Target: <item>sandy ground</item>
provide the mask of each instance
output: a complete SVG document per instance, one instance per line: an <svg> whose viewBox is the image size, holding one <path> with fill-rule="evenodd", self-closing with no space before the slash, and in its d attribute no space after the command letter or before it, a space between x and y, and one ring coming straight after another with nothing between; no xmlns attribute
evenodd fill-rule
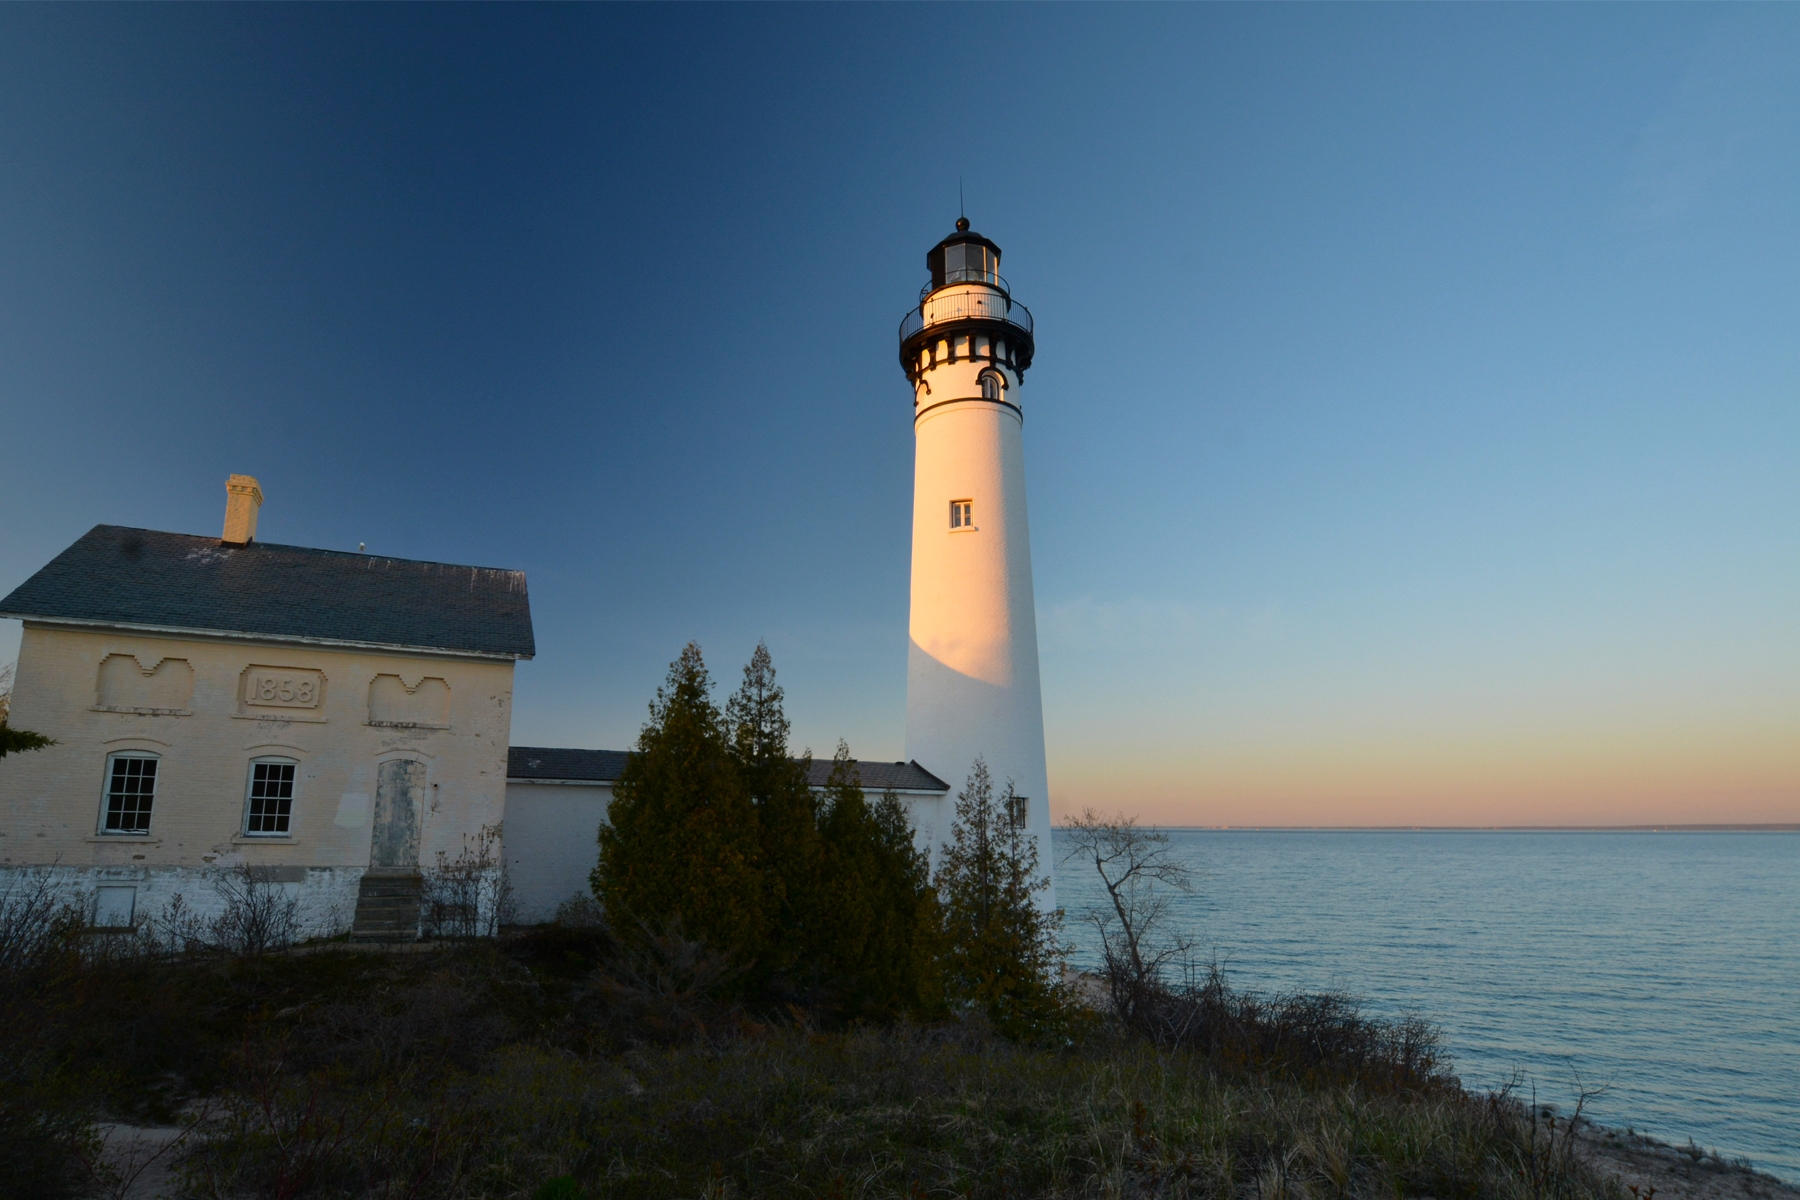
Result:
<svg viewBox="0 0 1800 1200"><path fill-rule="evenodd" d="M1642 1197L1654 1189L1655 1200L1800 1200L1800 1189L1743 1165L1724 1160L1697 1147L1675 1147L1626 1130L1590 1125L1584 1121L1577 1136L1580 1152L1593 1165Z"/></svg>
<svg viewBox="0 0 1800 1200"><path fill-rule="evenodd" d="M119 1176L116 1186L98 1188L93 1195L111 1200L158 1200L162 1196L173 1192L172 1166L184 1149L177 1145L185 1131L181 1127L115 1125L104 1129L103 1161Z"/></svg>

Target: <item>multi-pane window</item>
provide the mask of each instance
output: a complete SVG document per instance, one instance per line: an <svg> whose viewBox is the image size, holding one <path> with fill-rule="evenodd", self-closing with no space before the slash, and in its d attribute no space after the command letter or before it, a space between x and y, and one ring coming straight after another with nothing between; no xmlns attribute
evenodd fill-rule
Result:
<svg viewBox="0 0 1800 1200"><path fill-rule="evenodd" d="M950 529L973 529L972 508L972 500L952 500L950 504Z"/></svg>
<svg viewBox="0 0 1800 1200"><path fill-rule="evenodd" d="M1006 798L1007 815L1013 828L1024 828L1027 822L1028 808L1028 801L1026 797L1010 796Z"/></svg>
<svg viewBox="0 0 1800 1200"><path fill-rule="evenodd" d="M280 761L257 761L252 763L247 803L245 833L252 835L279 835L289 833L294 792L296 763Z"/></svg>
<svg viewBox="0 0 1800 1200"><path fill-rule="evenodd" d="M157 776L158 758L148 755L120 753L109 757L103 833L148 834Z"/></svg>
<svg viewBox="0 0 1800 1200"><path fill-rule="evenodd" d="M990 400L997 400L1002 399L1002 381L996 372L990 370L983 372L979 378L982 398Z"/></svg>

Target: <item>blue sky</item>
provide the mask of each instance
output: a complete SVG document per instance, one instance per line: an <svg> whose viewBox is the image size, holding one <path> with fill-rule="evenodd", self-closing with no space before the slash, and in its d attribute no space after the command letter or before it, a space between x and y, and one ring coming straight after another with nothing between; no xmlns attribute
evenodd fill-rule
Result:
<svg viewBox="0 0 1800 1200"><path fill-rule="evenodd" d="M965 185L970 219L1005 249L1004 271L1037 318L1039 350L1023 396L1053 804L1118 806L1179 823L1528 823L1540 820L1800 821L1800 482L1800 10L1782 6L22 7L0 9L0 584L9 590L95 522L212 533L231 471L263 480L262 539L527 570L540 653L518 673L516 743L629 746L671 657L693 637L723 681L767 638L802 742L896 758L902 753L912 437L894 333ZM16 653L17 623L0 621L0 662Z"/></svg>

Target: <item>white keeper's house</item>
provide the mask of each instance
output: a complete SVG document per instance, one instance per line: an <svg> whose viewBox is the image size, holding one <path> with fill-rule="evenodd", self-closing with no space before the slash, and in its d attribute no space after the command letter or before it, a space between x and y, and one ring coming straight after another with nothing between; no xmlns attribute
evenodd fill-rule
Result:
<svg viewBox="0 0 1800 1200"><path fill-rule="evenodd" d="M209 873L244 864L297 893L309 933L338 932L352 921L361 891L385 874L410 876L503 820L515 661L535 652L525 578L521 572L259 543L254 538L262 494L254 478L231 477L223 537L206 537L97 525L0 603L0 614L25 623L11 708L14 724L54 737L58 745L0 759L0 866L49 869L109 926L154 913L175 893L205 912Z"/></svg>
<svg viewBox="0 0 1800 1200"><path fill-rule="evenodd" d="M307 934L417 937L419 873L499 832L521 920L548 920L560 903L587 891L599 827L627 756L617 751L510 746L514 664L536 653L523 572L270 544L255 539L263 495L255 478L232 475L220 538L98 525L0 602L0 616L24 622L10 720L58 744L0 759L0 891L23 874L48 874L106 927L151 917L177 893L204 914L218 872L244 865L298 897ZM998 787L1014 785L1011 818L1037 839L1048 872L1050 819L1023 459L1023 380L1035 351L1031 316L998 273L1000 248L963 221L925 256L930 277L899 329L900 364L912 389L915 462L906 762L858 764L866 792L893 791L907 803L918 842L935 857L950 834L954 787L981 756ZM814 786L822 786L830 764L814 763Z"/></svg>

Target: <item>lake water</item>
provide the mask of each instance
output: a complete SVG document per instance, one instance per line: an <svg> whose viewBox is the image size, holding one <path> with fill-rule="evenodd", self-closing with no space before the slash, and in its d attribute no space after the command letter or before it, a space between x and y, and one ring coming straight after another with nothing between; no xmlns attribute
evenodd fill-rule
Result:
<svg viewBox="0 0 1800 1200"><path fill-rule="evenodd" d="M1540 1099L1570 1103L1574 1075L1611 1088L1587 1109L1597 1120L1749 1158L1762 1170L1800 1182L1800 833L1169 831L1175 851L1199 874L1199 886L1176 903L1182 929L1224 965L1234 986L1259 990L1337 989L1359 994L1377 1014L1413 1007L1441 1025L1458 1074L1472 1087L1496 1087L1518 1069L1536 1083ZM1059 859L1057 898L1068 913L1077 966L1093 967L1093 935L1076 917L1101 897L1095 876Z"/></svg>

